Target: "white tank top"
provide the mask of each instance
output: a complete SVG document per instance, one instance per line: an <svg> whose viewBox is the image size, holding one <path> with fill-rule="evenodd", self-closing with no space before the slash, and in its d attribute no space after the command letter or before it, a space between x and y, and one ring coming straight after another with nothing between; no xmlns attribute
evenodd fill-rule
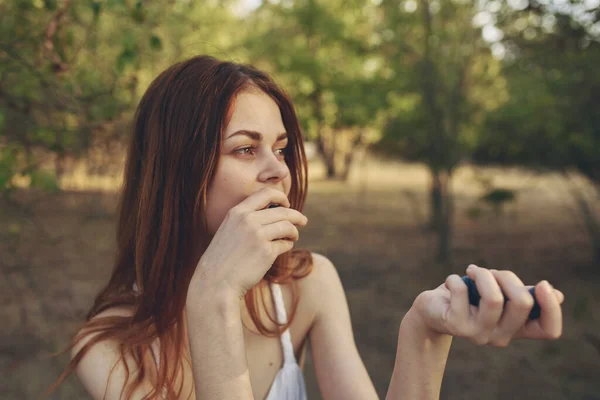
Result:
<svg viewBox="0 0 600 400"><path fill-rule="evenodd" d="M265 400L307 400L306 389L303 373L297 362L295 357L290 333L288 328L281 334L280 339L283 351L284 360L283 365L276 375ZM285 324L287 321L287 314L284 305L283 296L279 284L271 283L270 288L274 302L277 320L279 324ZM158 339L150 345L158 368L160 361L159 342ZM138 289L134 283L134 290Z"/></svg>
<svg viewBox="0 0 600 400"><path fill-rule="evenodd" d="M304 379L302 371L297 362L295 357L290 333L288 328L281 334L281 342L283 350L284 360L284 365L278 372L267 396L265 400L306 400L306 391ZM287 315L280 286L272 282L270 285L272 295L274 299L276 312L278 323L283 324L287 322Z"/></svg>

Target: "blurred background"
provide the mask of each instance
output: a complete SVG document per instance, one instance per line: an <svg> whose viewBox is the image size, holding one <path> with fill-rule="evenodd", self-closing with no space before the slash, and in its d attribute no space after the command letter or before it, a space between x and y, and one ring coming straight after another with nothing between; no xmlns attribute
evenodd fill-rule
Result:
<svg viewBox="0 0 600 400"><path fill-rule="evenodd" d="M310 182L306 213L314 223L304 230L300 245L329 256L337 266L347 292L357 344L380 396L384 398L393 368L399 322L419 292L438 286L449 273L463 274L468 263L515 271L529 285L546 278L565 293L563 339L551 342L518 341L503 349L480 347L456 338L449 358L442 393L442 399L600 399L600 0L187 0L153 1L119 0L0 0L0 323L0 399L37 399L59 375L69 357L49 355L64 348L80 325L99 288L107 281L115 257L115 207L134 108L151 80L172 63L200 53L253 64L271 73L293 98L302 123L310 159ZM88 399L76 378L71 377L51 399ZM306 373L310 400L320 398L309 358Z"/></svg>

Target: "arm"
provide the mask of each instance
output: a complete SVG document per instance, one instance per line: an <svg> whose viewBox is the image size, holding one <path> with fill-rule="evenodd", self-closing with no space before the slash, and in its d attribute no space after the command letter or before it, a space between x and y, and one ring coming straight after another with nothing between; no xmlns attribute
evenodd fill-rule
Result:
<svg viewBox="0 0 600 400"><path fill-rule="evenodd" d="M186 307L186 317L195 386L196 399L238 399L242 400L253 399L253 396L247 364L240 310L240 303L238 297L226 290L214 291L206 290L200 302L197 296L193 301L188 301Z"/></svg>
<svg viewBox="0 0 600 400"><path fill-rule="evenodd" d="M357 350L353 335L348 307L342 284L334 266L327 258L314 254L314 272L307 279L318 281L310 286L319 290L312 295L319 299L320 306L317 312L310 335L313 363L320 390L324 399L377 399L377 393ZM432 334L410 310L404 318L400 327L395 366L386 399L434 399L439 397L439 391L452 337L446 335Z"/></svg>
<svg viewBox="0 0 600 400"><path fill-rule="evenodd" d="M356 347L351 324L350 315L343 287L338 274L333 264L326 258L317 254L313 254L314 267L310 275L305 278L307 282L303 283L307 290L303 290L303 296L314 300L319 305L310 331L311 354L317 380L323 399L372 400L378 398L375 389Z"/></svg>
<svg viewBox="0 0 600 400"><path fill-rule="evenodd" d="M78 378L91 397L96 400L114 400L121 399L121 393L126 383L125 363L129 368L130 374L128 383L137 378L138 372L137 366L130 355L125 355L125 361L120 359L119 344L114 341L105 340L97 343L87 352L78 365L76 371ZM153 360L149 354L144 360L144 364L152 374L144 378L140 386L136 389L131 398L132 400L141 399L152 391L153 385L151 379L155 378L155 369ZM100 313L96 318L111 316L131 316L131 310L120 308L113 308ZM88 334L70 351L73 358L84 345L90 341L96 334Z"/></svg>
<svg viewBox="0 0 600 400"><path fill-rule="evenodd" d="M439 399L441 385L448 355L452 341L452 336L435 333L425 326L421 319L415 313L412 308L405 316L400 327L395 364L386 399Z"/></svg>
<svg viewBox="0 0 600 400"><path fill-rule="evenodd" d="M253 399L246 359L240 312L240 304L237 296L228 294L224 289L219 292L207 290L199 303L197 296L192 304L202 304L202 307L186 306L186 316L192 361L196 394L196 399ZM126 353L124 361L120 359L119 344L114 341L101 341L94 345L80 362L76 370L79 380L93 399L112 400L122 399L121 393L126 383L125 363L129 368L130 374L127 382L132 382L137 378L138 368L132 357ZM148 354L144 360L145 368L152 373L146 376L131 397L132 400L141 399L152 391L156 371L153 358ZM111 316L130 316L132 311L116 308L100 313L96 318ZM84 337L72 350L72 357L77 354L82 347L93 338L93 334Z"/></svg>

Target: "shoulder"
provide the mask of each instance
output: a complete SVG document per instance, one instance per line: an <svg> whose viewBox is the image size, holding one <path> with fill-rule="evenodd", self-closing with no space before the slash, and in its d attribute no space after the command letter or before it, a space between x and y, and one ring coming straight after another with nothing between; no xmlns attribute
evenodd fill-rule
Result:
<svg viewBox="0 0 600 400"><path fill-rule="evenodd" d="M309 277L316 283L323 284L327 284L334 283L339 280L339 275L337 271L336 267L330 259L325 256L318 253L311 253L313 261L313 269Z"/></svg>
<svg viewBox="0 0 600 400"><path fill-rule="evenodd" d="M77 333L77 336L82 338L73 346L71 353L71 358L73 358L89 343L100 333L96 332L90 332L90 328L89 323L99 320L106 317L128 317L132 315L132 311L131 308L125 307L113 307L103 311L97 315L91 318L89 322ZM111 351L113 347L116 348L116 344L109 340L101 341L96 343L89 349L87 358L93 355L98 355L99 352Z"/></svg>
<svg viewBox="0 0 600 400"><path fill-rule="evenodd" d="M318 311L323 303L328 301L333 296L339 297L340 293L343 293L343 288L341 280L336 267L330 259L323 255L316 253L311 253L313 264L311 272L305 277L298 282L302 297L307 300L313 303L314 309Z"/></svg>
<svg viewBox="0 0 600 400"><path fill-rule="evenodd" d="M77 334L81 338L72 349L71 354L72 359L80 357L75 370L79 379L93 399L119 399L121 391L127 382L131 382L131 378L134 373L130 374L130 379L126 378L126 365L132 373L139 368L131 357L121 358L121 345L116 339L94 340L101 333L97 332L90 332L90 326L88 322ZM132 309L123 307L115 307L104 311L92 318L89 322L93 322L106 317L127 317L132 315ZM135 393L149 392L153 386L149 380L145 379ZM83 349L82 355L78 356Z"/></svg>
<svg viewBox="0 0 600 400"><path fill-rule="evenodd" d="M89 323L107 317L127 317L132 315L132 309L125 307L113 307L105 310L91 318L89 322L77 333L77 336L81 336L81 338L75 345L71 351L71 358L74 358L85 345L92 341L99 333L97 332L90 333ZM90 349L89 354L97 353L100 349L104 350L108 347L113 347L113 344L109 341L100 341Z"/></svg>

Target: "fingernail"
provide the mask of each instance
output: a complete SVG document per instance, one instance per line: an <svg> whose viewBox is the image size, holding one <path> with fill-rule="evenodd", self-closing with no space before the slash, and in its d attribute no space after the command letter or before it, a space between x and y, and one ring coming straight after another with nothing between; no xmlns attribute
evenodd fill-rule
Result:
<svg viewBox="0 0 600 400"><path fill-rule="evenodd" d="M476 268L477 267L473 264L471 264L467 267L466 271L468 272Z"/></svg>

